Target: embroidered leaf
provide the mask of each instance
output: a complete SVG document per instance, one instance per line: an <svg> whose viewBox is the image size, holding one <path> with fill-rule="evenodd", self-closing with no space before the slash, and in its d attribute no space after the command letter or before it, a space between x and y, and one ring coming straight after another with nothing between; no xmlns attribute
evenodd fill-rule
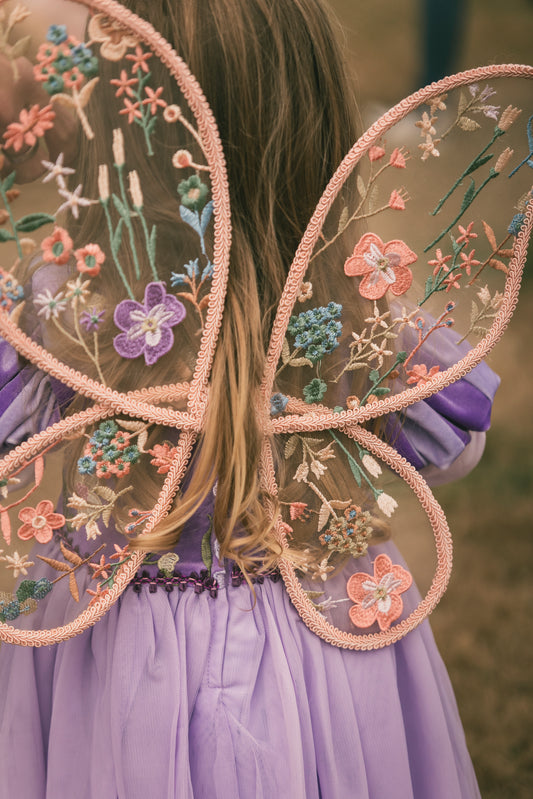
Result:
<svg viewBox="0 0 533 799"><path fill-rule="evenodd" d="M328 522L331 511L327 504L323 503L320 510L318 517L318 524L317 528L319 532Z"/></svg>
<svg viewBox="0 0 533 799"><path fill-rule="evenodd" d="M476 189L474 180L471 180L470 184L465 193L461 206L461 212L465 211L472 202L476 194Z"/></svg>
<svg viewBox="0 0 533 799"><path fill-rule="evenodd" d="M3 228L0 228L0 242L4 242L12 240L15 240L15 236L10 233L10 232Z"/></svg>
<svg viewBox="0 0 533 799"><path fill-rule="evenodd" d="M351 471L356 482L359 488L361 486L361 471L357 464L355 460L350 456L348 459Z"/></svg>
<svg viewBox="0 0 533 799"><path fill-rule="evenodd" d="M386 394L390 393L391 389L386 387L384 387L374 388L373 393L377 396L382 396Z"/></svg>
<svg viewBox="0 0 533 799"><path fill-rule="evenodd" d="M185 292L180 292L176 295L190 301L194 304L195 302L195 298L193 294Z"/></svg>
<svg viewBox="0 0 533 799"><path fill-rule="evenodd" d="M7 512L2 510L0 513L0 525L2 530L2 534L5 541L8 546L11 542L11 525L9 515Z"/></svg>
<svg viewBox="0 0 533 799"><path fill-rule="evenodd" d="M480 128L480 124L474 120L470 118L463 116L458 120L458 125L462 130L471 132Z"/></svg>
<svg viewBox="0 0 533 799"><path fill-rule="evenodd" d="M282 362L285 364L289 361L290 357L290 349L288 341L286 337L283 342L281 354Z"/></svg>
<svg viewBox="0 0 533 799"><path fill-rule="evenodd" d="M79 602L79 593L74 572L69 575L69 588L71 595L76 602Z"/></svg>
<svg viewBox="0 0 533 799"><path fill-rule="evenodd" d="M115 421L123 428L129 431L138 432L143 429L145 423L141 422L135 422L135 421L119 419Z"/></svg>
<svg viewBox="0 0 533 799"><path fill-rule="evenodd" d="M157 230L156 225L154 225L150 233L149 242L149 246L151 253L155 255L156 249L157 234Z"/></svg>
<svg viewBox="0 0 533 799"><path fill-rule="evenodd" d="M79 100L82 107L86 106L89 101L93 91L99 81L99 77L95 77L87 83L81 90L79 93Z"/></svg>
<svg viewBox="0 0 533 799"><path fill-rule="evenodd" d="M479 313L479 311L475 301L472 301L472 305L470 319L470 323L473 324L477 318Z"/></svg>
<svg viewBox="0 0 533 799"><path fill-rule="evenodd" d="M285 458L287 459L293 455L296 450L299 441L298 436L292 435L285 444L284 453Z"/></svg>
<svg viewBox="0 0 533 799"><path fill-rule="evenodd" d="M110 520L113 507L112 505L108 505L102 512L101 517L102 521L107 528L109 525ZM95 527L97 527L96 523L95 522Z"/></svg>
<svg viewBox="0 0 533 799"><path fill-rule="evenodd" d="M82 566L83 560L77 553L70 550L65 546L64 542L60 541L60 548L65 560L76 566Z"/></svg>
<svg viewBox="0 0 533 799"><path fill-rule="evenodd" d="M358 192L364 197L366 193L366 185L360 173L357 177L356 181L357 187Z"/></svg>
<svg viewBox="0 0 533 799"><path fill-rule="evenodd" d="M349 212L348 207L345 206L342 211L339 220L337 232L338 234L342 232L345 228L348 222L349 218Z"/></svg>
<svg viewBox="0 0 533 799"><path fill-rule="evenodd" d="M201 553L202 559L209 573L211 573L212 563L213 565L213 559L211 547L211 526L209 528L202 538L201 545Z"/></svg>
<svg viewBox="0 0 533 799"><path fill-rule="evenodd" d="M24 216L16 222L15 227L18 232L31 232L47 224L55 222L55 218L49 214L39 213L35 213Z"/></svg>
<svg viewBox="0 0 533 799"><path fill-rule="evenodd" d="M330 503L331 506L336 509L344 509L348 507L351 503L351 500L342 501L340 500L332 500Z"/></svg>
<svg viewBox="0 0 533 799"><path fill-rule="evenodd" d="M202 235L201 231L200 220L198 212L194 212L189 209L182 204L180 207L180 215L183 221L191 227L198 235Z"/></svg>
<svg viewBox="0 0 533 799"><path fill-rule="evenodd" d="M114 502L117 497L116 493L110 488L108 486L98 485L93 490L96 495L101 497L109 502Z"/></svg>
<svg viewBox="0 0 533 799"><path fill-rule="evenodd" d="M374 369L370 371L369 376L370 381L374 384L379 381L380 375L378 370Z"/></svg>
<svg viewBox="0 0 533 799"><path fill-rule="evenodd" d="M60 105L74 109L76 108L76 102L70 95L63 93L59 93L52 96L52 101Z"/></svg>
<svg viewBox="0 0 533 799"><path fill-rule="evenodd" d="M148 431L145 429L139 434L137 442L137 445L140 451L144 451L144 447L147 441L148 437Z"/></svg>
<svg viewBox="0 0 533 799"><path fill-rule="evenodd" d="M13 186L15 181L16 176L16 172L14 171L8 175L4 180L2 184L2 188L4 192L6 192L10 190Z"/></svg>
<svg viewBox="0 0 533 799"><path fill-rule="evenodd" d="M490 259L489 263L491 267L495 268L497 270L502 271L505 273L509 272L508 271L508 267L501 261L493 258L494 259Z"/></svg>
<svg viewBox="0 0 533 799"><path fill-rule="evenodd" d="M351 371L361 369L366 367L366 364L360 361L356 361L351 363L346 366L345 371Z"/></svg>
<svg viewBox="0 0 533 799"><path fill-rule="evenodd" d="M460 94L458 105L458 116L461 116L465 110L468 104L468 99L466 95L462 90Z"/></svg>
<svg viewBox="0 0 533 799"><path fill-rule="evenodd" d="M313 362L308 359L304 357L300 357L302 358L296 358L290 361L290 366L296 367L307 366L313 366Z"/></svg>
<svg viewBox="0 0 533 799"><path fill-rule="evenodd" d="M116 209L119 213L124 219L129 218L129 212L128 210L120 198L116 195L112 193L112 199ZM116 237L116 231L115 234Z"/></svg>
<svg viewBox="0 0 533 799"><path fill-rule="evenodd" d="M18 40L11 48L10 53L10 58L14 59L18 58L24 55L31 41L31 36L28 35Z"/></svg>
<svg viewBox="0 0 533 799"><path fill-rule="evenodd" d="M307 437L305 440L307 445L310 447L320 445L324 444L323 443L323 439L313 438Z"/></svg>
<svg viewBox="0 0 533 799"><path fill-rule="evenodd" d="M198 304L198 307L202 310L209 305L209 299L210 301L209 295L207 295L202 298Z"/></svg>
<svg viewBox="0 0 533 799"><path fill-rule="evenodd" d="M120 247L122 239L122 228L124 220L120 218L114 233L113 234L111 243L112 245L112 249L116 252Z"/></svg>
<svg viewBox="0 0 533 799"><path fill-rule="evenodd" d="M368 209L369 213L373 213L377 208L379 193L379 187L375 183L370 192L368 200Z"/></svg>
<svg viewBox="0 0 533 799"><path fill-rule="evenodd" d="M464 175L468 175L482 166L487 162L493 158L493 154L487 154L489 155L482 156L475 159L467 170L466 169Z"/></svg>
<svg viewBox="0 0 533 799"><path fill-rule="evenodd" d="M44 459L41 455L36 458L34 465L34 474L35 486L38 487L41 483L43 477L44 471Z"/></svg>
<svg viewBox="0 0 533 799"><path fill-rule="evenodd" d="M305 593L309 599L314 600L312 599L317 599L323 596L324 596L325 592L323 591L314 591L306 590Z"/></svg>
<svg viewBox="0 0 533 799"><path fill-rule="evenodd" d="M480 336L484 336L487 331L487 329L483 327L479 326L473 326L472 330L474 334Z"/></svg>
<svg viewBox="0 0 533 799"><path fill-rule="evenodd" d="M22 302L15 306L14 307L10 314L10 318L16 323L18 324L18 321L26 304L25 302Z"/></svg>
<svg viewBox="0 0 533 799"><path fill-rule="evenodd" d="M212 215L213 209L213 202L211 199L206 205L203 210L201 215L200 226L202 236L204 235Z"/></svg>
<svg viewBox="0 0 533 799"><path fill-rule="evenodd" d="M431 275L426 279L425 286L425 293L426 297L431 293L432 289L433 289L434 281L433 277Z"/></svg>
<svg viewBox="0 0 533 799"><path fill-rule="evenodd" d="M485 234L493 250L496 251L497 249L497 244L494 232L491 226L483 220L482 222Z"/></svg>
<svg viewBox="0 0 533 799"><path fill-rule="evenodd" d="M71 571L71 567L67 563L63 563L54 559L48 558L44 556L37 555L37 557L50 566L56 570L63 572L67 572Z"/></svg>

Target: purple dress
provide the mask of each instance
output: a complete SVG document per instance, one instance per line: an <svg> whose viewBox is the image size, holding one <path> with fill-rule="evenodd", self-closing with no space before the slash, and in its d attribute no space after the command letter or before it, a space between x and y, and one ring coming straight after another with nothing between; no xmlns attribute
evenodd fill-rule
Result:
<svg viewBox="0 0 533 799"><path fill-rule="evenodd" d="M187 585L168 591L154 580L154 572L141 573L97 626L65 643L39 649L0 645L0 799L255 799L390 799L475 799L479 794L450 683L427 622L393 646L370 652L345 651L325 643L306 628L289 600L282 582L269 579L257 584L255 605L247 586L219 562L212 583L201 575L200 541L207 528L208 502L189 523L177 548ZM465 428L484 428L497 380L484 365L429 405L422 403L410 410L405 441L397 442L418 466L446 467L468 443ZM29 365L25 376L14 366L12 348L0 344L1 445L12 444L56 418L58 387ZM16 399L21 385L33 380L42 400L27 412ZM385 543L380 550L390 552L394 544Z"/></svg>

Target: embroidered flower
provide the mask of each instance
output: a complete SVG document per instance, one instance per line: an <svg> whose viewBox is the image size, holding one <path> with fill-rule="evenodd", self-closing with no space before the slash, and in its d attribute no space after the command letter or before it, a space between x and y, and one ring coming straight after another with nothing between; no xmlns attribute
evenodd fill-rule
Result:
<svg viewBox="0 0 533 799"><path fill-rule="evenodd" d="M371 233L366 233L361 238L355 248L352 256L346 260L344 267L345 273L350 276L363 276L358 290L362 296L368 299L379 299L385 295L389 288L396 297L405 293L411 285L413 276L407 265L413 263L417 260L417 256L402 240L394 240L384 244L378 235Z"/></svg>
<svg viewBox="0 0 533 799"><path fill-rule="evenodd" d="M395 148L391 154L388 164L396 168L406 168L406 162L407 160L405 151L401 148Z"/></svg>
<svg viewBox="0 0 533 799"><path fill-rule="evenodd" d="M467 228L461 225L457 226L461 234L461 235L456 238L456 243L460 244L464 242L468 246L470 239L477 238L478 234L472 231L473 225L474 227L474 222L470 222L467 226Z"/></svg>
<svg viewBox="0 0 533 799"><path fill-rule="evenodd" d="M338 346L340 336L342 332L342 323L337 321L342 314L342 305L330 301L327 306L322 306L302 312L296 316L291 316L287 329L288 333L294 337L295 347L305 349L304 356L314 364L321 360L325 355L330 353Z"/></svg>
<svg viewBox="0 0 533 799"><path fill-rule="evenodd" d="M461 289L460 288L459 280L463 277L463 273L451 273L443 280L443 285L446 285L446 292L449 292L453 288Z"/></svg>
<svg viewBox="0 0 533 799"><path fill-rule="evenodd" d="M403 189L398 190L394 189L391 193L388 204L388 208L389 207L394 210L405 210L405 203L409 198L406 191Z"/></svg>
<svg viewBox="0 0 533 799"><path fill-rule="evenodd" d="M304 522L310 518L310 514L307 503L301 502L291 502L289 510L291 520L297 520L299 519Z"/></svg>
<svg viewBox="0 0 533 799"><path fill-rule="evenodd" d="M364 452L361 459L363 466L369 474L376 478L380 476L382 472L381 466L379 464L368 452Z"/></svg>
<svg viewBox="0 0 533 799"><path fill-rule="evenodd" d="M65 523L65 517L61 514L54 512L54 507L52 502L48 500L43 500L37 504L36 508L26 507L19 511L18 517L23 523L18 532L18 537L22 540L28 540L35 538L38 542L43 544L49 542L53 535L53 531L62 527Z"/></svg>
<svg viewBox="0 0 533 799"><path fill-rule="evenodd" d="M423 112L422 119L416 122L415 126L419 128L421 136L433 136L436 134L436 130L433 126L433 124L436 120L436 117L432 116L430 117L427 112Z"/></svg>
<svg viewBox="0 0 533 799"><path fill-rule="evenodd" d="M469 277L471 273L471 268L480 265L481 262L473 257L475 253L475 248L468 254L461 252L460 255L462 262L463 263L459 264L460 268L465 270Z"/></svg>
<svg viewBox="0 0 533 799"><path fill-rule="evenodd" d="M73 192L71 192L66 189L59 189L59 194L65 198L65 202L57 210L56 215L65 210L70 209L75 219L79 219L79 211L80 207L88 207L96 202L82 196L82 184L79 184Z"/></svg>
<svg viewBox="0 0 533 799"><path fill-rule="evenodd" d="M16 578L21 574L25 576L28 574L27 569L35 565L34 562L29 561L29 555L26 554L20 555L15 550L12 555L13 556L7 555L0 557L0 561L4 561L6 564L5 568L13 570L13 577Z"/></svg>
<svg viewBox="0 0 533 799"><path fill-rule="evenodd" d="M373 530L370 524L370 514L352 503L345 511L344 518L337 518L331 521L325 532L319 536L320 543L332 552L337 552L341 554L351 554L355 559L365 555L368 549L368 541Z"/></svg>
<svg viewBox="0 0 533 799"><path fill-rule="evenodd" d="M322 379L314 378L309 384L304 387L303 391L305 402L309 404L320 402L327 390L327 385Z"/></svg>
<svg viewBox="0 0 533 799"><path fill-rule="evenodd" d="M436 249L435 255L435 259L429 260L427 264L434 267L433 272L434 277L442 269L445 273L449 272L449 268L446 264L452 259L452 255L443 256L441 249Z"/></svg>
<svg viewBox="0 0 533 799"><path fill-rule="evenodd" d="M46 37L47 40L55 45L58 45L65 41L68 37L67 29L66 25L53 24L49 28Z"/></svg>
<svg viewBox="0 0 533 799"><path fill-rule="evenodd" d="M377 359L377 364L378 368L381 368L383 364L385 358L393 354L390 350L386 349L388 341L385 337L382 341L379 346L373 342L370 343L370 348L372 349L372 353L369 355L368 360L370 362Z"/></svg>
<svg viewBox="0 0 533 799"><path fill-rule="evenodd" d="M64 167L64 153L60 153L55 163L45 160L40 161L47 171L47 173L42 182L46 183L54 179L56 180L59 187L63 189L66 187L65 182L65 177L75 173L75 170L69 167Z"/></svg>
<svg viewBox="0 0 533 799"><path fill-rule="evenodd" d="M384 156L386 151L383 147L375 145L370 148L368 152L369 157L371 162L379 160Z"/></svg>
<svg viewBox="0 0 533 799"><path fill-rule="evenodd" d="M175 123L180 119L181 115L181 109L176 104L171 104L166 107L163 112L163 116L164 120L168 123Z"/></svg>
<svg viewBox="0 0 533 799"><path fill-rule="evenodd" d="M171 447L171 445L165 442L164 444L158 444L148 451L153 457L150 463L154 466L157 466L157 474L166 474L170 469L174 455L177 451L177 447Z"/></svg>
<svg viewBox="0 0 533 799"><path fill-rule="evenodd" d="M36 104L27 109L21 109L19 116L19 121L9 124L3 136L5 149L13 148L15 152L20 151L24 145L32 147L36 144L38 139L44 136L45 132L53 127L53 121L56 117L51 105L41 108Z"/></svg>
<svg viewBox="0 0 533 799"><path fill-rule="evenodd" d="M99 310L94 307L89 311L84 311L80 316L80 322L86 330L88 332L96 332L103 320L105 314L105 310Z"/></svg>
<svg viewBox="0 0 533 799"><path fill-rule="evenodd" d="M390 518L398 506L398 504L394 498L382 491L378 495L377 500L377 504L380 509L386 516Z"/></svg>
<svg viewBox="0 0 533 799"><path fill-rule="evenodd" d="M54 262L59 265L64 264L68 261L72 253L73 242L66 230L60 227L56 227L51 235L43 240L41 245L43 254L43 259L48 262Z"/></svg>
<svg viewBox="0 0 533 799"><path fill-rule="evenodd" d="M175 168L184 168L192 166L193 160L191 153L187 150L179 150L174 153L172 159L172 163Z"/></svg>
<svg viewBox="0 0 533 799"><path fill-rule="evenodd" d="M428 372L426 364L417 364L407 371L408 379L406 384L424 384L430 380L436 373L440 371L440 366L432 366Z"/></svg>
<svg viewBox="0 0 533 799"><path fill-rule="evenodd" d="M311 281L302 282L299 293L297 298L300 303L302 303L312 298L313 294L313 287Z"/></svg>
<svg viewBox="0 0 533 799"><path fill-rule="evenodd" d="M135 50L135 54L130 54L126 55L126 59L132 61L132 75L138 70L141 70L148 74L149 68L147 62L153 55L151 52L145 52L137 43Z"/></svg>
<svg viewBox="0 0 533 799"><path fill-rule="evenodd" d="M199 211L205 206L208 195L208 189L207 185L203 183L197 175L193 175L186 180L181 181L178 186L178 191L181 197L184 206L194 211Z"/></svg>
<svg viewBox="0 0 533 799"><path fill-rule="evenodd" d="M90 294L88 288L90 285L90 280L82 281L81 276L78 276L75 281L73 280L68 281L66 286L67 292L64 297L68 300L71 300L72 305L75 307L80 303L85 304L86 299Z"/></svg>
<svg viewBox="0 0 533 799"><path fill-rule="evenodd" d="M37 295L34 299L34 303L37 307L41 306L38 315L44 316L46 320L50 320L50 318L56 318L65 310L67 301L63 296L63 292L59 292L54 297L48 288L42 293Z"/></svg>
<svg viewBox="0 0 533 799"><path fill-rule="evenodd" d="M447 107L444 101L447 97L447 93L439 95L431 99L428 104L430 105L430 114L433 115L437 110L444 111Z"/></svg>
<svg viewBox="0 0 533 799"><path fill-rule="evenodd" d="M284 411L288 403L288 398L283 394L278 392L272 395L270 401L270 411L271 415L278 415Z"/></svg>
<svg viewBox="0 0 533 799"><path fill-rule="evenodd" d="M325 582L328 578L328 574L333 571L336 567L328 565L328 557L325 557L320 563L316 565L311 575L311 579L320 579Z"/></svg>
<svg viewBox="0 0 533 799"><path fill-rule="evenodd" d="M142 113L140 109L140 103L141 102L137 101L133 104L128 98L124 98L124 108L119 111L120 115L128 115L128 123L131 124L133 123L135 119L142 119Z"/></svg>
<svg viewBox="0 0 533 799"><path fill-rule="evenodd" d="M114 319L116 326L124 332L116 336L113 341L115 349L121 357L132 359L143 354L147 365L152 365L172 348L174 341L172 328L183 320L186 314L185 306L175 297L167 294L164 284L160 282L152 282L145 287L144 304L131 300L124 300L115 308Z"/></svg>
<svg viewBox="0 0 533 799"><path fill-rule="evenodd" d="M146 98L142 102L143 105L149 105L151 114L155 115L158 107L166 108L167 102L160 97L163 91L163 87L158 87L155 91L148 86L145 87Z"/></svg>
<svg viewBox="0 0 533 799"><path fill-rule="evenodd" d="M525 213L516 213L513 217L508 227L508 232L516 238L519 234L521 230L525 220Z"/></svg>
<svg viewBox="0 0 533 799"><path fill-rule="evenodd" d="M107 579L109 576L108 572L109 566L106 562L105 555L102 554L99 562L95 563L88 563L89 567L93 570L92 579L96 579L100 578Z"/></svg>
<svg viewBox="0 0 533 799"><path fill-rule="evenodd" d="M355 603L349 612L350 618L354 625L361 628L367 628L377 621L381 631L388 630L392 623L402 614L403 604L400 594L405 592L412 584L412 577L404 568L398 565L393 565L391 560L386 554L379 554L374 561L374 576L364 573L357 573L351 576L347 584L347 592L350 599Z"/></svg>
<svg viewBox="0 0 533 799"><path fill-rule="evenodd" d="M84 247L76 250L74 254L76 258L76 264L77 270L81 273L86 274L90 277L94 277L99 274L101 266L105 260L105 254L97 244L89 244Z"/></svg>
<svg viewBox="0 0 533 799"><path fill-rule="evenodd" d="M434 139L430 136L426 136L426 142L418 145L419 149L421 149L423 154L422 153L421 160L426 161L430 156L439 157L440 153L436 146L440 141L440 139Z"/></svg>
<svg viewBox="0 0 533 799"><path fill-rule="evenodd" d="M100 54L105 58L112 61L118 61L124 57L128 48L138 44L138 40L124 29L119 23L112 19L101 13L97 13L89 19L88 31L90 39L95 41L101 43Z"/></svg>
<svg viewBox="0 0 533 799"><path fill-rule="evenodd" d="M110 80L110 83L118 88L115 93L115 97L121 97L124 93L129 97L134 97L134 93L131 87L138 85L138 78L129 76L126 70L122 69L120 74L120 78Z"/></svg>

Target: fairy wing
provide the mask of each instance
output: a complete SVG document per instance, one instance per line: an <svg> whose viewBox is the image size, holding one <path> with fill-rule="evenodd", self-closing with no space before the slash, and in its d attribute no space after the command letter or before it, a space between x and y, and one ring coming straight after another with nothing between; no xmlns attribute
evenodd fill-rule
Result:
<svg viewBox="0 0 533 799"><path fill-rule="evenodd" d="M346 648L371 649L396 641L425 618L445 590L451 567L451 541L445 518L425 482L405 458L419 468L431 464L448 469L471 438L470 430L486 430L497 379L482 361L504 331L515 305L533 219L532 187L533 145L530 66L485 67L447 78L412 95L385 114L358 140L328 185L296 253L274 323L264 382L265 407L269 402L275 445L265 447L264 479L281 510L279 533L287 549L280 568L292 599L307 625L327 641ZM426 518L404 513L405 481L421 503ZM431 558L426 542L432 530L435 543L432 579L424 572ZM421 598L411 579L411 563L423 587Z"/></svg>
<svg viewBox="0 0 533 799"><path fill-rule="evenodd" d="M151 26L116 3L85 0L63 6L65 17L56 19L53 6L32 13L23 5L0 7L2 83L8 97L0 140L2 269L0 273L4 444L19 444L1 463L0 621L4 640L29 644L48 643L73 636L100 617L134 576L144 556L129 553L124 534L151 529L166 512L184 475L205 412L209 375L224 303L231 235L226 169L215 123L198 84L183 61Z"/></svg>

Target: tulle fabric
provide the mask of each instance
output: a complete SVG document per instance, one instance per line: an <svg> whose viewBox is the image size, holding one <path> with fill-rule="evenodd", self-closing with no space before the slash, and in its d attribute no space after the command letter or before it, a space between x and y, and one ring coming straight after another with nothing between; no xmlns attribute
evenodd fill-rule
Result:
<svg viewBox="0 0 533 799"><path fill-rule="evenodd" d="M142 589L138 595L130 588L97 626L66 643L40 649L23 648L3 644L0 653L0 799L57 799L65 796L80 799L238 799L285 797L292 799L385 799L475 799L479 796L451 686L427 623L395 645L373 652L344 651L326 644L307 629L290 603L282 583L268 581L256 586L257 602L253 601L247 586L220 588L217 599L202 593Z"/></svg>

